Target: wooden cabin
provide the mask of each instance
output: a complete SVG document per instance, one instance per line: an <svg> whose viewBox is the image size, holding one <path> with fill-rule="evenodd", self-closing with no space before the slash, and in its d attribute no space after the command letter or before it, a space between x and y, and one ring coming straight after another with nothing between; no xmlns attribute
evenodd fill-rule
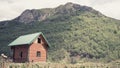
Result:
<svg viewBox="0 0 120 68"><path fill-rule="evenodd" d="M13 54L13 62L20 62L18 63L25 62L46 62L47 56L47 51L49 46L50 46L47 40L43 34L44 33L40 32L38 33L30 34L21 36L16 39L7 46L10 46L11 48L11 50Z"/></svg>

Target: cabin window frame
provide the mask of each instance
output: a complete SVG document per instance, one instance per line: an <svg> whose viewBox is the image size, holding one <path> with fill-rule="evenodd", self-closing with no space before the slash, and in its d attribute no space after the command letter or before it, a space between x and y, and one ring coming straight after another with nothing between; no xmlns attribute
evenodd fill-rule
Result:
<svg viewBox="0 0 120 68"><path fill-rule="evenodd" d="M20 58L24 57L23 56L23 54L22 50L19 54Z"/></svg>
<svg viewBox="0 0 120 68"><path fill-rule="evenodd" d="M41 43L41 38L38 38L37 43Z"/></svg>
<svg viewBox="0 0 120 68"><path fill-rule="evenodd" d="M41 52L39 51L36 52L36 57L41 57Z"/></svg>

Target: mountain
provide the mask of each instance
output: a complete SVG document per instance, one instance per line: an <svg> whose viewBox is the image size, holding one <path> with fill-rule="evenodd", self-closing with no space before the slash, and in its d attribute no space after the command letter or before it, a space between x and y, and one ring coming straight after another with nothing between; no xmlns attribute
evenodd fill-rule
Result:
<svg viewBox="0 0 120 68"><path fill-rule="evenodd" d="M115 60L120 59L120 41L119 43L120 37L120 21L106 16L92 8L87 6L84 6L72 3L66 3L68 4L57 6L59 7L53 8L37 9L29 10L25 10L21 15L14 19L9 21L4 21L0 23L0 53L4 53L11 56L10 49L7 45L19 36L21 35L38 32L43 32L47 38L51 46L48 51L48 61L61 62L69 62L73 63L78 62L82 60L87 61L105 61L109 62Z"/></svg>
<svg viewBox="0 0 120 68"><path fill-rule="evenodd" d="M100 13L96 11L89 7L85 6L81 6L77 4L69 3L65 4L67 5L61 5L55 8L48 8L42 9L38 10L40 9L36 10L37 9L29 10L25 10L20 16L15 19L17 21L23 23L32 23L33 22L46 20L48 18L52 16L61 15L65 15L63 14L67 15L66 14L72 15L76 15L75 12L80 11L82 12L87 11L96 13Z"/></svg>

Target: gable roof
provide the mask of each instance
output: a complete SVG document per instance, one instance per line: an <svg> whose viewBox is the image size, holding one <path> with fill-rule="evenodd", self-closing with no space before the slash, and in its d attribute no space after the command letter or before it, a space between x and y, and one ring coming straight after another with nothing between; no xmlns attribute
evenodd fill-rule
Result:
<svg viewBox="0 0 120 68"><path fill-rule="evenodd" d="M38 38L39 35L42 35L49 47L51 45L49 43L43 34L42 32L38 32L38 33L29 34L27 35L23 35L19 37L9 44L8 46L15 46L19 45L30 44L37 38Z"/></svg>

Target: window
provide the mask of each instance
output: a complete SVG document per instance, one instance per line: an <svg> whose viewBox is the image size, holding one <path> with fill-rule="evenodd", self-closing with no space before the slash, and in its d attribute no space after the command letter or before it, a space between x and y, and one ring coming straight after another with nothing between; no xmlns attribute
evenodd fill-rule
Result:
<svg viewBox="0 0 120 68"><path fill-rule="evenodd" d="M41 39L39 37L38 39L38 43L41 43Z"/></svg>
<svg viewBox="0 0 120 68"><path fill-rule="evenodd" d="M37 51L36 57L41 57L41 52L39 51Z"/></svg>
<svg viewBox="0 0 120 68"><path fill-rule="evenodd" d="M19 54L22 59L23 56L23 52L19 52L21 53Z"/></svg>

